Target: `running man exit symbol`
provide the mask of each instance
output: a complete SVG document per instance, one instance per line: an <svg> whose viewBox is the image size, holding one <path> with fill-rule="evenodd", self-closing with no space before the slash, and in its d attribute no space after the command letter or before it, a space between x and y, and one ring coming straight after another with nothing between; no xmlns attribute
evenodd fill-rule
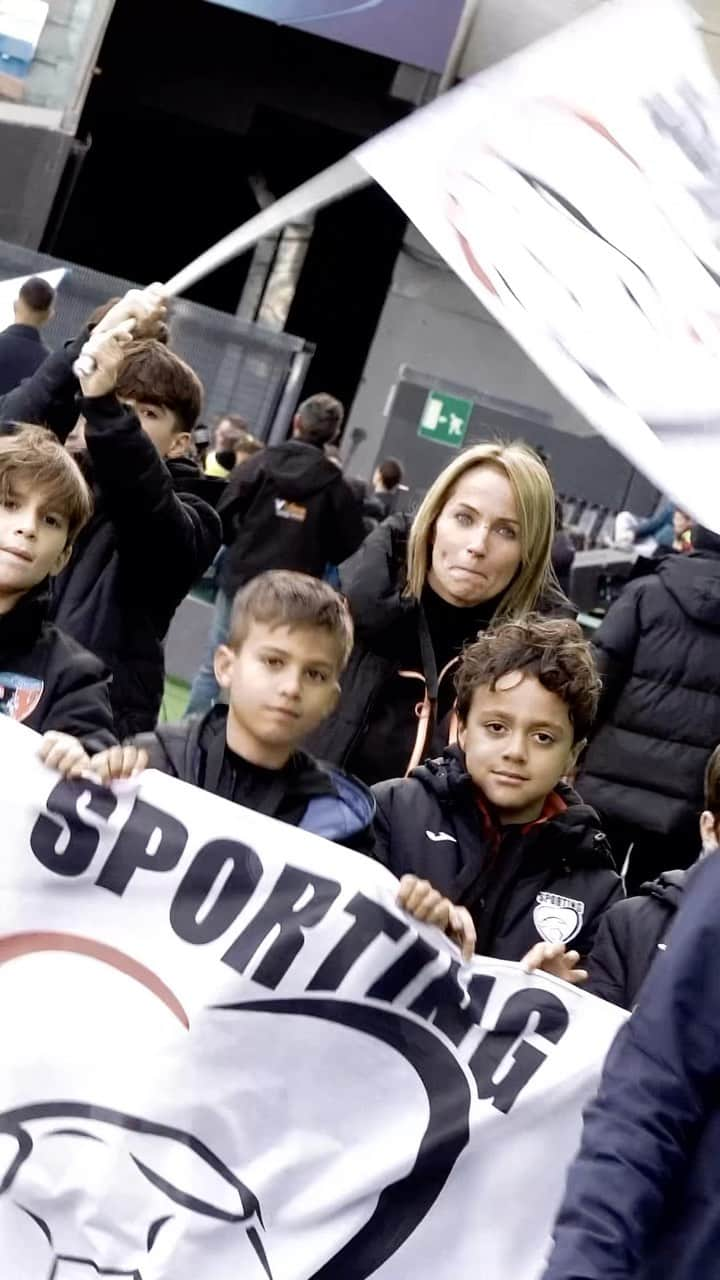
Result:
<svg viewBox="0 0 720 1280"><path fill-rule="evenodd" d="M468 400L447 395L433 390L428 395L420 423L418 434L422 437L452 447L461 447L464 442L473 408L473 402Z"/></svg>

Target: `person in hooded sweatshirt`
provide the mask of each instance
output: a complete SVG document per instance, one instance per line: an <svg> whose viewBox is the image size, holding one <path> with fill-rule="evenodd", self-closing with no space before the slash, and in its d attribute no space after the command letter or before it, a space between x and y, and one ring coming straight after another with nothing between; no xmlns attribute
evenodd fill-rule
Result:
<svg viewBox="0 0 720 1280"><path fill-rule="evenodd" d="M598 810L619 867L633 845L626 882L633 892L645 881L670 868L685 868L696 859L697 825L703 802L703 781L707 757L720 739L720 682L717 675L720 646L720 537L697 524L693 531L693 552L662 559L655 573L630 583L610 610L594 638L603 685L597 724L577 779L581 795Z"/></svg>
<svg viewBox="0 0 720 1280"><path fill-rule="evenodd" d="M589 953L602 915L624 892L596 814L562 780L573 770L595 713L600 685L589 645L575 621L531 616L493 626L463 652L457 676L458 744L403 778L376 784L375 857L401 879L400 904L415 916L444 928L464 950L518 962L543 943L559 951L571 941L576 951L566 956L569 972L555 972L576 982L585 975L570 972L578 959Z"/></svg>
<svg viewBox="0 0 720 1280"><path fill-rule="evenodd" d="M105 781L131 777L149 766L235 803L363 853L372 852L374 801L369 789L339 770L322 764L300 748L304 736L329 714L339 695L338 683L353 645L352 619L342 597L327 584L306 575L285 571L271 571L257 576L239 592L234 603L228 640L215 654L215 668L220 686L228 692L228 706L218 704L203 716L190 718L177 725L160 725L154 734L144 734L72 767L72 772L88 769Z"/></svg>
<svg viewBox="0 0 720 1280"><path fill-rule="evenodd" d="M220 518L202 498L186 491L200 472L184 457L202 402L202 385L192 370L160 342L150 338L134 341L137 332L147 332L165 313L163 297L152 289L131 292L106 313L92 332L94 370L82 378L80 400L73 364L88 337L87 331L61 352L54 353L29 381L0 401L0 417L46 423L63 442L81 414L73 445L79 463L95 492L95 514L79 536L72 560L53 582L51 617L58 626L102 660L112 673L111 698L117 736L121 738L155 727L164 689L164 640L176 608L213 559L221 543Z"/></svg>
<svg viewBox="0 0 720 1280"><path fill-rule="evenodd" d="M321 392L303 402L295 415L291 440L263 450L233 470L217 509L223 522L223 537L226 547L219 570L219 589L205 657L193 682L186 715L204 713L219 695L213 666L215 650L227 637L233 598L239 588L259 573L274 569L287 569L323 578L328 564L339 564L357 550L365 536L361 508L339 468L325 456L324 447L337 438L345 413L338 399Z"/></svg>
<svg viewBox="0 0 720 1280"><path fill-rule="evenodd" d="M589 977L585 990L631 1011L636 1003L639 991L658 953L667 950L669 932L689 886L702 860L720 847L720 747L716 747L709 760L705 775L704 810L700 818L700 838L702 850L699 860L690 869L665 871L657 880L644 884L638 894L614 905L602 918L587 965Z"/></svg>

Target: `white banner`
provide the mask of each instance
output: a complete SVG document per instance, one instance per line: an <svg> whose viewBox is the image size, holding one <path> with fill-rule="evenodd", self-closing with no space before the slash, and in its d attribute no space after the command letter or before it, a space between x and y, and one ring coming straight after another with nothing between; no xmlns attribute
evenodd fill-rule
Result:
<svg viewBox="0 0 720 1280"><path fill-rule="evenodd" d="M395 908L396 881L367 859L154 773L111 792L87 781L63 782L36 761L38 738L23 727L0 718L3 848L0 866L0 1275L7 1280L97 1280L97 1276L156 1280L343 1280L480 1277L484 1280L537 1280L567 1167L578 1142L581 1109L595 1088L605 1052L624 1015L550 977L529 978L515 964L478 960L466 967L437 931L416 926Z"/></svg>
<svg viewBox="0 0 720 1280"><path fill-rule="evenodd" d="M720 533L717 481L720 459L720 96L690 10L681 0L610 0L558 33L474 79L355 152L355 158L389 191L413 222L562 393L618 448L686 510Z"/></svg>

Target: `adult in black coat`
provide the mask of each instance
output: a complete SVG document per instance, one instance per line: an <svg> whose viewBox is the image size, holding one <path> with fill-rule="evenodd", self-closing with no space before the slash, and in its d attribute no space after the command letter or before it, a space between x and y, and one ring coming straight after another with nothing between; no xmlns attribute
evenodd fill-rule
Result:
<svg viewBox="0 0 720 1280"><path fill-rule="evenodd" d="M343 407L332 397L321 393L303 402L295 416L292 440L259 452L233 471L218 507L227 548L220 573L220 587L231 598L241 586L262 571L289 568L321 579L328 565L339 563L354 553L365 537L361 506L337 465L325 456L323 447L334 439L342 423Z"/></svg>
<svg viewBox="0 0 720 1280"><path fill-rule="evenodd" d="M8 392L33 375L50 353L43 341L40 330L52 317L55 291L47 281L40 277L32 277L23 284L14 305L15 322L0 334L0 395Z"/></svg>
<svg viewBox="0 0 720 1280"><path fill-rule="evenodd" d="M664 558L654 575L632 582L610 610L595 638L604 687L596 729L584 760L577 785L584 798L598 810L620 864L632 842L629 883L631 889L668 868L689 865L696 857L698 820L703 801L703 776L708 755L720 740L720 682L717 676L720 649L720 538L699 526L694 529L694 553Z"/></svg>
<svg viewBox="0 0 720 1280"><path fill-rule="evenodd" d="M602 913L623 894L622 884L613 867L609 846L593 810L582 802L569 786L559 783L539 821L524 827L493 828L489 812L483 813L459 747L414 770L409 779L397 779L376 785L375 857L399 878L408 873L427 880L442 895L471 912L477 932L476 952L498 958L519 961L544 937L533 918L544 893L581 905L580 926L571 944L584 956L590 951Z"/></svg>
<svg viewBox="0 0 720 1280"><path fill-rule="evenodd" d="M366 536L361 505L337 464L325 456L324 447L335 438L342 424L344 411L339 401L322 392L301 403L293 422L293 439L263 450L233 470L217 508L223 523L223 539L226 545L218 575L219 589L204 659L194 679L187 714L204 714L219 694L213 666L214 652L228 635L233 597L241 586L264 571L276 569L295 570L321 579L327 570L353 554Z"/></svg>
<svg viewBox="0 0 720 1280"><path fill-rule="evenodd" d="M113 674L111 695L117 733L122 737L154 728L160 708L164 682L163 641L178 605L211 562L221 543L219 516L203 500L182 491L197 468L182 457L188 440L189 418L199 408L200 384L188 367L158 344L138 344L129 354L123 335L111 337L96 355L102 366L84 385L92 394L75 403L77 384L71 366L81 347L80 340L52 356L30 381L0 402L0 416L45 423L63 440L80 410L85 420L83 460L95 491L96 512L79 539L71 562L54 583L52 618L68 633L103 660ZM186 423L164 409L162 379L172 386L186 386ZM119 305L103 322L109 335L136 309L143 318L148 314L137 298ZM122 404L110 390L120 373ZM134 401L138 412L124 406Z"/></svg>
<svg viewBox="0 0 720 1280"><path fill-rule="evenodd" d="M384 522L369 536L358 554L341 568L341 583L353 611L356 639L337 710L312 738L309 746L317 755L344 767L370 784L405 774L427 757L439 754L448 741L450 715L454 701L454 674L460 650L495 618L518 616L533 609L556 612L568 606L555 582L550 561L555 519L555 495L546 469L533 451L518 443L505 446L490 444L478 445L453 460L432 485L414 519L399 513Z"/></svg>

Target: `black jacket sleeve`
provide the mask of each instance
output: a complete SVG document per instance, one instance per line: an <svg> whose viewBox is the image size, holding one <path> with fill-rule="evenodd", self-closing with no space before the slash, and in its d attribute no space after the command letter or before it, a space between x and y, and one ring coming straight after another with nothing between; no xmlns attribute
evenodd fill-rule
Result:
<svg viewBox="0 0 720 1280"><path fill-rule="evenodd" d="M398 784L398 780L390 780L375 785L371 788L376 802L376 810L374 820L374 843L373 858L394 873L391 849L392 844L391 835L393 801L395 788Z"/></svg>
<svg viewBox="0 0 720 1280"><path fill-rule="evenodd" d="M257 453L234 468L228 480L223 494L218 504L217 510L222 522L222 538L225 545L231 545L235 539L239 525L264 481L263 453Z"/></svg>
<svg viewBox="0 0 720 1280"><path fill-rule="evenodd" d="M666 1216L675 1209L699 1135L711 1112L717 1110L718 1042L720 1035L720 914L716 908L720 891L720 861L713 856L699 869L673 928L672 942L653 967L635 1012L620 1032L607 1059L598 1097L586 1113L581 1151L569 1173L565 1200L555 1230L555 1247L544 1280L627 1280L645 1273L643 1265Z"/></svg>
<svg viewBox="0 0 720 1280"><path fill-rule="evenodd" d="M598 716L598 725L604 720L610 707L614 705L630 675L639 636L639 606L643 589L642 582L630 584L610 609L594 638L598 666L603 680L603 688Z"/></svg>
<svg viewBox="0 0 720 1280"><path fill-rule="evenodd" d="M63 443L75 424L79 415L76 397L79 389L79 385L73 371L73 365L88 337L88 330L84 330L75 340L49 355L30 378L0 399L0 421L32 423L49 427Z"/></svg>
<svg viewBox="0 0 720 1280"><path fill-rule="evenodd" d="M355 553L362 544L366 536L361 505L342 476L331 488L329 494L331 502L331 527L328 532L327 562L336 565L341 564Z"/></svg>
<svg viewBox="0 0 720 1280"><path fill-rule="evenodd" d="M53 730L74 736L80 740L90 755L114 744L118 741L114 728L109 691L110 677L99 660L78 645L73 645L63 669L54 685L48 711L38 727L42 733Z"/></svg>
<svg viewBox="0 0 720 1280"><path fill-rule="evenodd" d="M136 415L123 407L112 394L104 397L84 398L79 402L86 421L86 444L92 460L94 476L106 511L113 525L121 558L139 583L179 601L209 566L221 544L221 525L217 513L201 499L175 493L170 474L149 436L144 432Z"/></svg>
<svg viewBox="0 0 720 1280"><path fill-rule="evenodd" d="M598 997L624 1008L629 1008L628 993L628 962L629 928L632 918L631 900L616 903L601 919L587 963L589 978L585 990Z"/></svg>

